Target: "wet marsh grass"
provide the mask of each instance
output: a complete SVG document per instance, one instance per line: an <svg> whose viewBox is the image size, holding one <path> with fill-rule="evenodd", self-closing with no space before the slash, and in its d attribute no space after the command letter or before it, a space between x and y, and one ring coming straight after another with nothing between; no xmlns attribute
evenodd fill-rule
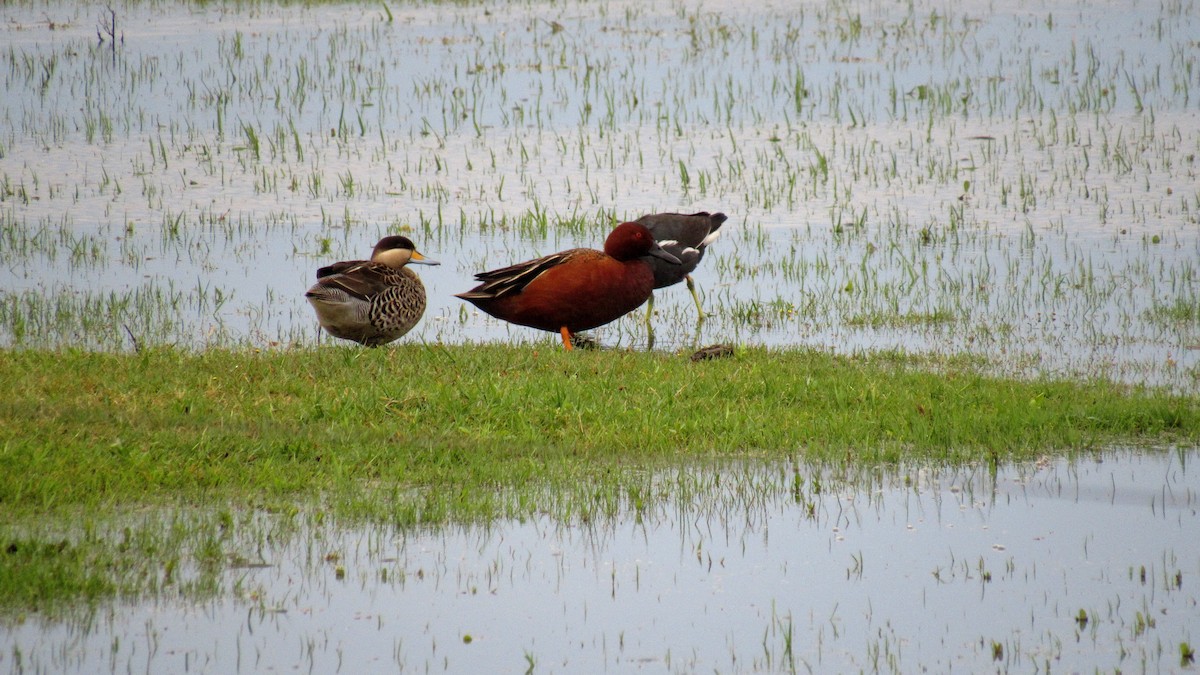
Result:
<svg viewBox="0 0 1200 675"><path fill-rule="evenodd" d="M256 512L327 517L407 528L548 516L563 522L591 522L705 494L705 487L662 479L688 464L749 459L863 467L885 462L992 464L1054 452L1090 451L1121 443L1192 446L1200 436L1200 411L1192 398L1100 381L1012 381L980 375L971 359L922 359L892 352L849 358L811 350L741 350L732 358L695 363L680 355L604 350L566 353L547 342L532 347L404 345L391 349L330 348L263 352L212 350L198 353L153 347L133 354L9 350L0 361L0 377L23 395L0 404L0 487L6 518L0 562L0 604L19 611L40 603L116 594L154 594L166 569L192 570L189 583L212 589L204 564L228 565L254 548L221 543L221 520L252 518ZM151 515L122 529L101 514L137 512L144 506ZM166 527L160 520L198 507L208 516ZM780 489L813 489L783 476ZM145 537L132 553L125 538ZM752 483L740 499L755 499ZM263 533L247 526L250 539Z"/></svg>
<svg viewBox="0 0 1200 675"><path fill-rule="evenodd" d="M173 274L219 281L175 284L199 295L223 290L219 309L203 296L170 305L141 343L204 345L311 344L316 335L299 292L310 281L313 252L349 258L384 231L410 231L448 262L444 287L434 289L424 337L453 343L498 336L496 327L450 300L473 272L574 245L596 245L612 222L654 210L705 208L731 213L729 231L699 273L714 317L702 327L704 342L739 339L758 344L1016 354L1013 371L1037 352L1046 371L1168 383L1194 392L1198 379L1195 355L1179 349L1200 337L1197 321L1143 321L1155 307L1198 305L1194 134L1195 55L1186 46L1198 18L1192 6L1174 5L1133 13L1135 25L1119 34L1069 7L1000 11L870 2L729 11L699 5L607 2L578 11L524 3L481 14L469 4L234 7L238 25L213 24L197 43L171 3L117 5L127 43L92 46L94 18L69 5L12 22L13 45L1 55L10 129L0 146L20 162L0 164L2 229L43 244L0 251L29 272L3 281L24 287L63 277L84 293L99 276L121 294L174 297L160 285ZM0 339L11 345L124 349L118 330L100 336L9 312ZM674 347L692 343L691 320L668 292L656 338ZM96 241L70 257L53 250L69 244L36 235L46 227L67 233L86 227ZM74 268L85 257L94 277Z"/></svg>

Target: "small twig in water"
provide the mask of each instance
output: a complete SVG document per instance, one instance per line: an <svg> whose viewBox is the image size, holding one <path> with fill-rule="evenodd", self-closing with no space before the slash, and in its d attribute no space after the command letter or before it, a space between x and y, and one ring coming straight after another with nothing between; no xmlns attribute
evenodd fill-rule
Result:
<svg viewBox="0 0 1200 675"><path fill-rule="evenodd" d="M117 37L116 14L115 10L110 5L106 7L108 15L107 17L102 16L97 28L97 36L100 45L104 44L107 35L113 55L114 63L116 58ZM123 34L120 37L120 41L123 46L124 39Z"/></svg>
<svg viewBox="0 0 1200 675"><path fill-rule="evenodd" d="M139 341L128 326L127 324L122 324L122 326L126 332L130 339L133 345L135 353L141 353L141 346Z"/></svg>

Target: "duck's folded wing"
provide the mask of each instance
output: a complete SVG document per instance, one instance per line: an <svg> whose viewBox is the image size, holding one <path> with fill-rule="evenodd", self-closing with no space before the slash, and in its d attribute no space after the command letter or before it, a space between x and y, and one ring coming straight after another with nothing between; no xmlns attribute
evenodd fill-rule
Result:
<svg viewBox="0 0 1200 675"><path fill-rule="evenodd" d="M353 260L351 261L344 261L333 263L327 266L322 267L317 270L317 279L320 279L338 274L342 274L355 267L370 262L366 260Z"/></svg>
<svg viewBox="0 0 1200 675"><path fill-rule="evenodd" d="M368 261L359 261L352 264L336 263L321 270L338 269L323 276L318 271L319 281L318 285L333 289L339 289L352 296L365 300L369 300L393 285L394 270L385 265Z"/></svg>
<svg viewBox="0 0 1200 675"><path fill-rule="evenodd" d="M547 271L587 252L600 253L586 249L573 249L506 267L476 274L475 278L482 283L469 291L456 295L463 299L483 299L498 298L521 291L536 278Z"/></svg>

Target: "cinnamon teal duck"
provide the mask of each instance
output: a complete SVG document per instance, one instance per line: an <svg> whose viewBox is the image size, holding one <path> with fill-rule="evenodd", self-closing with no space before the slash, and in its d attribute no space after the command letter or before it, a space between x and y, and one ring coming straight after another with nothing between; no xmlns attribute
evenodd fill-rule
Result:
<svg viewBox="0 0 1200 675"><path fill-rule="evenodd" d="M560 334L565 349L571 350L573 334L612 322L643 304L652 294L656 277L650 260L663 260L665 264L679 265L679 259L664 249L645 226L627 222L617 226L606 239L603 251L584 248L571 249L507 267L477 274L478 286L456 296L469 302L488 314L508 322Z"/></svg>

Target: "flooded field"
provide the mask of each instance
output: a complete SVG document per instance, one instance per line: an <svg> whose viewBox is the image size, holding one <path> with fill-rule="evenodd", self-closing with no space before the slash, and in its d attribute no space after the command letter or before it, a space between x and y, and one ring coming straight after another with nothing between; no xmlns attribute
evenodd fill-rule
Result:
<svg viewBox="0 0 1200 675"><path fill-rule="evenodd" d="M606 521L566 524L537 520L425 533L338 527L301 516L292 537L266 537L268 515L258 520L243 553L250 562L222 573L222 599L200 603L158 601L104 608L95 614L46 625L38 617L0 632L0 668L8 672L854 672L1091 672L1175 672L1195 669L1180 653L1200 643L1197 615L1200 540L1193 535L1200 505L1196 452L1124 453L987 469L865 469L855 475L840 475L803 465L691 467L661 479L704 495Z"/></svg>
<svg viewBox="0 0 1200 675"><path fill-rule="evenodd" d="M950 8L930 3L606 2L199 6L160 2L112 5L18 3L6 6L0 67L6 92L0 107L0 343L130 349L136 344L287 346L317 341L317 324L302 296L319 264L364 256L383 232L406 232L443 266L422 271L431 305L408 341L533 341L549 336L496 322L451 296L472 286L472 273L578 245L599 246L613 222L656 211L724 210L731 219L696 276L710 319L700 324L685 289L664 289L655 302L655 348L674 349L715 342L979 354L1007 372L1109 377L1194 390L1198 381L1200 225L1196 154L1200 147L1199 11L1192 3L971 3ZM595 332L605 346L646 346L648 332L637 313Z"/></svg>
<svg viewBox="0 0 1200 675"><path fill-rule="evenodd" d="M320 4L120 2L111 5L17 0L0 11L0 347L129 350L152 344L283 349L326 342L303 295L320 264L365 257L381 234L404 233L442 266L421 268L430 306L404 342L534 342L553 347L557 337L497 322L455 298L478 272L574 246L598 247L614 223L656 211L723 211L731 217L695 276L707 317L702 323L682 286L656 293L652 348L679 351L713 343L975 355L1002 374L1111 379L1196 395L1200 384L1200 4L1181 2L814 2L644 0ZM682 468L660 475L673 498L604 521L560 522L549 518L429 531L332 522L313 510L236 517L237 551L222 552L214 592L105 603L60 620L33 613L0 623L0 672L515 672L1192 671L1199 626L1196 449L1187 448L992 467L863 467L853 475L776 462ZM641 310L593 333L605 347L651 347ZM196 517L152 511L147 520Z"/></svg>

